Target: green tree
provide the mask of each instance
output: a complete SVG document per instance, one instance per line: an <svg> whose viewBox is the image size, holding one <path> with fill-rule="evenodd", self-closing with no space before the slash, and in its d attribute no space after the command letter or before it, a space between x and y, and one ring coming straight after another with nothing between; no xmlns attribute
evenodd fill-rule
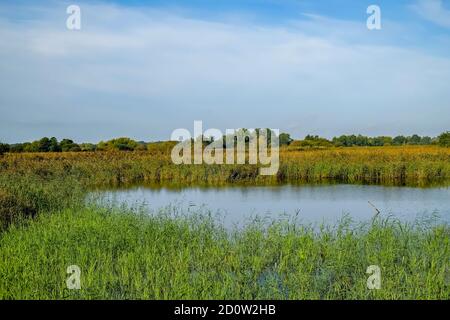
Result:
<svg viewBox="0 0 450 320"><path fill-rule="evenodd" d="M401 135L399 136L397 136L393 138L393 144L396 145L403 145L407 143L407 138Z"/></svg>
<svg viewBox="0 0 450 320"><path fill-rule="evenodd" d="M290 134L286 133L281 133L279 136L279 144L280 146L285 145L289 145L293 140L290 136Z"/></svg>
<svg viewBox="0 0 450 320"><path fill-rule="evenodd" d="M421 143L421 137L416 134L412 135L412 136L407 138L408 140L408 144L413 145L420 145Z"/></svg>
<svg viewBox="0 0 450 320"><path fill-rule="evenodd" d="M52 147L53 149L55 141L56 140L52 140L47 137L42 138L42 139L34 141L31 143L24 146L24 151L29 152L49 152Z"/></svg>
<svg viewBox="0 0 450 320"><path fill-rule="evenodd" d="M48 149L49 152L60 152L61 150L61 149L57 140L55 137L52 137L51 139L50 137L50 141Z"/></svg>
<svg viewBox="0 0 450 320"><path fill-rule="evenodd" d="M377 146L386 146L391 145L393 140L391 137L385 136L377 136L379 137L374 137L372 140L372 144L370 145Z"/></svg>
<svg viewBox="0 0 450 320"><path fill-rule="evenodd" d="M17 153L24 152L24 145L26 144L22 143L18 143L10 145L10 149L9 152Z"/></svg>
<svg viewBox="0 0 450 320"><path fill-rule="evenodd" d="M443 147L450 147L450 131L447 131L438 136L438 144Z"/></svg>
<svg viewBox="0 0 450 320"><path fill-rule="evenodd" d="M368 146L369 144L369 138L366 136L359 135L356 137L355 144L358 146Z"/></svg>
<svg viewBox="0 0 450 320"><path fill-rule="evenodd" d="M39 152L48 152L50 148L51 144L52 143L50 139L46 137L45 137L41 139L37 142L37 147Z"/></svg>
<svg viewBox="0 0 450 320"><path fill-rule="evenodd" d="M341 146L348 147L352 146L356 143L356 139L357 140L355 135L350 136L344 135L339 136L341 137L334 137L332 140L333 144L337 146ZM308 136L304 139L307 140Z"/></svg>
<svg viewBox="0 0 450 320"><path fill-rule="evenodd" d="M69 139L64 139L60 142L59 146L61 151L66 152L74 152L81 151L81 149L79 145L75 143L74 142L73 140Z"/></svg>
<svg viewBox="0 0 450 320"><path fill-rule="evenodd" d="M421 139L421 144L424 145L428 145L432 144L432 138L428 136L423 136Z"/></svg>
<svg viewBox="0 0 450 320"><path fill-rule="evenodd" d="M24 143L23 147L23 151L26 152L40 152L40 141L34 141L30 143Z"/></svg>
<svg viewBox="0 0 450 320"><path fill-rule="evenodd" d="M3 154L10 151L10 147L9 145L4 143L0 143L0 155L4 155Z"/></svg>

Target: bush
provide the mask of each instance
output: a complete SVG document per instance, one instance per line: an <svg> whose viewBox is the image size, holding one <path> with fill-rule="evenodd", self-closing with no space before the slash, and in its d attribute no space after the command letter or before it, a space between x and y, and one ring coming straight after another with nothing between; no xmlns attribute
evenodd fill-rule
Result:
<svg viewBox="0 0 450 320"><path fill-rule="evenodd" d="M129 138L123 137L121 138L113 139L105 142L101 141L97 146L97 150L104 151L112 151L116 150L123 151L131 151L135 150L138 144L137 142Z"/></svg>
<svg viewBox="0 0 450 320"><path fill-rule="evenodd" d="M307 135L304 140L298 140L292 141L289 145L289 147L296 148L319 148L332 147L333 145L330 141L325 138L324 138L317 136Z"/></svg>

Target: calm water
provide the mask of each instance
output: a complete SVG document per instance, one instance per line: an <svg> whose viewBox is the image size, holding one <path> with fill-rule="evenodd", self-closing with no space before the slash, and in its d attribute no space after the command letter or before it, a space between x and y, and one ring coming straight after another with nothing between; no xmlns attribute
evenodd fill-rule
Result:
<svg viewBox="0 0 450 320"><path fill-rule="evenodd" d="M152 212L172 206L182 209L186 212L211 212L219 215L226 225L240 224L250 220L257 216L275 219L297 216L300 221L309 223L334 222L346 213L356 220L368 220L376 213L371 203L385 216L392 215L402 220L409 221L426 216L437 214L443 221L450 222L450 187L432 188L422 188L346 185L308 186L229 187L225 188L193 188L177 189L136 187L136 188L103 192L105 200L120 203L124 203L128 206L142 206Z"/></svg>

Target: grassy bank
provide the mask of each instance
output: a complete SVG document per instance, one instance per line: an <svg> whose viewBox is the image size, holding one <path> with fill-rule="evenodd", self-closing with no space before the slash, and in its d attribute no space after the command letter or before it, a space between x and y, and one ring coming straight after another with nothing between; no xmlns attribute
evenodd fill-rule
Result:
<svg viewBox="0 0 450 320"><path fill-rule="evenodd" d="M334 227L315 229L290 223L275 223L267 227L256 223L248 225L245 229L228 232L208 217L176 217L164 215L153 217L95 208L86 208L82 210L67 209L54 215L41 215L27 226L14 225L0 236L0 299L58 299L62 298L147 299L265 299L449 299L448 262L450 258L448 226L414 224L406 225L391 221L377 221L373 224L351 226L345 221ZM66 267L76 264L81 268L81 290L66 289ZM368 276L365 272L368 265L378 265L381 269L381 290L370 290L365 286Z"/></svg>

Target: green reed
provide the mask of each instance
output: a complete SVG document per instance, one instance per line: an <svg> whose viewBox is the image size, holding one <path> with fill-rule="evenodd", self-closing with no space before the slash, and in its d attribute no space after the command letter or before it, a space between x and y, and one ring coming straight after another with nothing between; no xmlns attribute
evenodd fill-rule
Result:
<svg viewBox="0 0 450 320"><path fill-rule="evenodd" d="M152 216L116 209L90 207L81 210L67 209L52 215L41 215L26 226L13 225L0 238L0 299L450 299L448 262L450 258L449 227L431 222L407 224L391 220L378 220L365 224L357 224L345 219L334 226L301 226L292 222L252 223L241 229L226 230L222 225L206 215L183 216L164 213ZM78 265L81 270L81 290L69 290L66 286L68 265ZM368 275L365 271L370 264L381 268L381 289L369 290L366 285Z"/></svg>

